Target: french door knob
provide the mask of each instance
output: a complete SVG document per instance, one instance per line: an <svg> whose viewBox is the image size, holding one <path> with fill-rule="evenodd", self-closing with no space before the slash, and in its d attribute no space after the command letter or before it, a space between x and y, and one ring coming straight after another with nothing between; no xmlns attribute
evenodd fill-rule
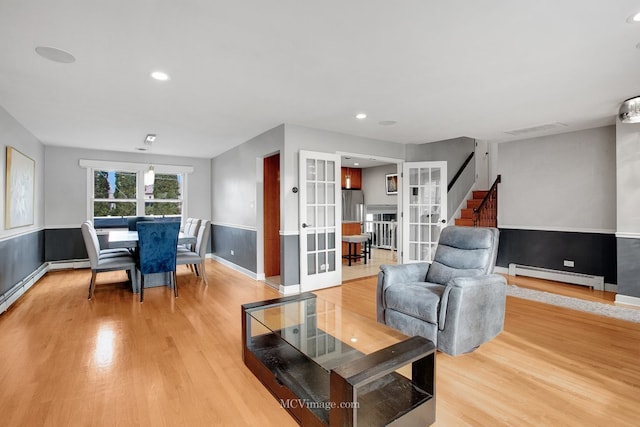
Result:
<svg viewBox="0 0 640 427"><path fill-rule="evenodd" d="M312 227L312 225L310 224L302 223L302 228Z"/></svg>

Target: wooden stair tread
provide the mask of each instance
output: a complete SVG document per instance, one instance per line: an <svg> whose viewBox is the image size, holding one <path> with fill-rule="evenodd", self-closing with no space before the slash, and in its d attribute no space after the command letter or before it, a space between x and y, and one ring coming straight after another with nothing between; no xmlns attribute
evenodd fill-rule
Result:
<svg viewBox="0 0 640 427"><path fill-rule="evenodd" d="M480 199L471 199L467 200L467 208L475 208L479 207L482 202L482 200Z"/></svg>
<svg viewBox="0 0 640 427"><path fill-rule="evenodd" d="M458 226L473 226L474 224L473 219L461 218L456 218L455 221L455 225Z"/></svg>
<svg viewBox="0 0 640 427"><path fill-rule="evenodd" d="M474 209L472 208L463 208L465 209L461 209L461 218L466 219L473 219L473 213Z"/></svg>
<svg viewBox="0 0 640 427"><path fill-rule="evenodd" d="M472 194L473 199L484 199L488 193L488 191L480 190L475 190L477 191L473 191Z"/></svg>

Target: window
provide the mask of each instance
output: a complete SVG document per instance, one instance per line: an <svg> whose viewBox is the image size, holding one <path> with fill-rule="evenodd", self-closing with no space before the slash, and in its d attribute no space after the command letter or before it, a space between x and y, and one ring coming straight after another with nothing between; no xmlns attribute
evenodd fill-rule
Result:
<svg viewBox="0 0 640 427"><path fill-rule="evenodd" d="M182 176L178 174L156 174L154 184L150 186L145 186L145 215L176 215L180 216L182 213Z"/></svg>
<svg viewBox="0 0 640 427"><path fill-rule="evenodd" d="M87 217L92 219L98 228L115 227L127 227L127 217L140 216L181 217L184 213L186 185L187 173L194 171L192 167L161 165L154 165L156 171L154 184L145 186L143 180L143 175L149 165L85 160L81 160L80 165L88 169L88 202Z"/></svg>
<svg viewBox="0 0 640 427"><path fill-rule="evenodd" d="M137 199L136 195L137 183L137 173L118 171L94 170L93 201L93 213L92 217L133 216L137 216Z"/></svg>

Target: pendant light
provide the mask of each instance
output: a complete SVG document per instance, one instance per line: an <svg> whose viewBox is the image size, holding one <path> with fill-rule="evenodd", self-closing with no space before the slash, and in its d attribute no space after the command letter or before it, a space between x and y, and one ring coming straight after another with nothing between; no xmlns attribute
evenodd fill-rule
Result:
<svg viewBox="0 0 640 427"><path fill-rule="evenodd" d="M155 173L154 166L150 163L148 170L144 174L144 185L149 186L153 185L155 181ZM144 144L148 146L150 152L152 145L156 138L156 134L148 134L144 140Z"/></svg>
<svg viewBox="0 0 640 427"><path fill-rule="evenodd" d="M619 118L622 123L640 123L640 95L632 98L625 100L620 107L619 112Z"/></svg>

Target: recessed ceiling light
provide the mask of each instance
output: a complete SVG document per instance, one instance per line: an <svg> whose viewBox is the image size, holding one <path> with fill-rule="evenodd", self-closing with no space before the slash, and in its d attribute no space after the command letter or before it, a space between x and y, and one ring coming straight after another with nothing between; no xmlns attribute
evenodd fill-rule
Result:
<svg viewBox="0 0 640 427"><path fill-rule="evenodd" d="M166 81L170 79L169 75L167 73L160 71L155 71L151 73L151 77L156 80L162 81Z"/></svg>
<svg viewBox="0 0 640 427"><path fill-rule="evenodd" d="M358 162L354 162L354 166L359 166L359 163Z"/></svg>
<svg viewBox="0 0 640 427"><path fill-rule="evenodd" d="M355 116L356 118L361 120L366 118L367 116L367 114L365 113L359 113Z"/></svg>
<svg viewBox="0 0 640 427"><path fill-rule="evenodd" d="M55 62L64 63L72 63L76 60L74 56L70 53L61 49L53 47L45 46L39 46L34 49L38 55L44 58Z"/></svg>
<svg viewBox="0 0 640 427"><path fill-rule="evenodd" d="M639 23L640 21L640 12L638 12L628 17L626 21L628 23Z"/></svg>
<svg viewBox="0 0 640 427"><path fill-rule="evenodd" d="M386 126L395 125L397 122L393 120L383 120L385 121L380 121L378 122L380 126L381 125Z"/></svg>
<svg viewBox="0 0 640 427"><path fill-rule="evenodd" d="M147 134L144 141L145 144L148 145L152 144L156 139L156 134Z"/></svg>

